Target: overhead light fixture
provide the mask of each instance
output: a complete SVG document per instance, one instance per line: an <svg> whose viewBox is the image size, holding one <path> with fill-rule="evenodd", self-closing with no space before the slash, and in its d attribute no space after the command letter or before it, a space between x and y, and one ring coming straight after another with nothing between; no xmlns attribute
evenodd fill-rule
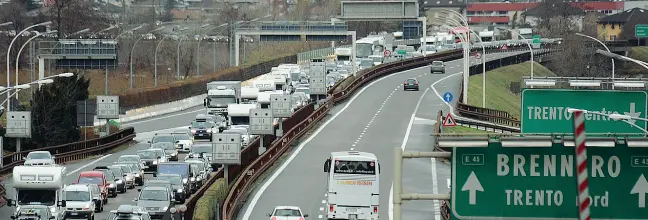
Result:
<svg viewBox="0 0 648 220"><path fill-rule="evenodd" d="M442 148L465 147L488 147L489 142L489 138L487 136L481 137L457 137L448 136L444 137L437 137L438 141L438 146Z"/></svg>
<svg viewBox="0 0 648 220"><path fill-rule="evenodd" d="M599 80L569 80L569 82L570 86L575 87L600 87L601 85L601 81Z"/></svg>
<svg viewBox="0 0 648 220"><path fill-rule="evenodd" d="M626 138L626 142L628 147L643 148L648 148L648 138Z"/></svg>
<svg viewBox="0 0 648 220"><path fill-rule="evenodd" d="M537 80L539 79L526 79L525 81L525 85L528 86L545 86L549 87L551 86L555 86L556 82L555 80L543 79Z"/></svg>
<svg viewBox="0 0 648 220"><path fill-rule="evenodd" d="M614 81L613 84L615 87L628 88L641 88L645 87L645 82L641 81Z"/></svg>
<svg viewBox="0 0 648 220"><path fill-rule="evenodd" d="M603 138L591 137L587 137L586 144L587 147L615 147L616 143L616 138ZM563 140L563 145L566 147L573 147L575 146L574 137L565 137Z"/></svg>
<svg viewBox="0 0 648 220"><path fill-rule="evenodd" d="M532 136L530 137L501 137L501 141L502 147L511 148L516 148L533 147L537 148L548 147L553 147L553 138L550 136Z"/></svg>

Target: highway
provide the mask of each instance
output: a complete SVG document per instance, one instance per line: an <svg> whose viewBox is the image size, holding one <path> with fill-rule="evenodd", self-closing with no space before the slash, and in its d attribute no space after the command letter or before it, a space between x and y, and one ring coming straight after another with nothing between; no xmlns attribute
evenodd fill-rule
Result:
<svg viewBox="0 0 648 220"><path fill-rule="evenodd" d="M63 165L67 168L66 184L70 184L77 179L79 172L91 170L97 166L111 165L120 155L136 154L137 151L148 148L146 141L150 139L157 132L168 132L178 130L184 130L188 131L188 126L198 112L204 110L204 106L199 106L179 112L167 114L122 124L122 126L133 126L138 133L135 139L139 143L124 150L111 154L105 155L100 157L87 159ZM114 198L109 198L108 204L106 204L102 213L99 213L94 217L98 220L102 220L106 218L109 211L114 210L120 205L125 204L137 204L131 200L138 196L137 188L142 188L138 186L134 189L129 189L125 194L119 194ZM14 192L11 182L11 176L8 176L3 182L7 190L7 198L13 198ZM0 216L9 216L13 213L14 207L9 207L5 206L0 209ZM154 178L149 173L146 176L147 179ZM180 154L180 160L184 158L184 154Z"/></svg>
<svg viewBox="0 0 648 220"><path fill-rule="evenodd" d="M310 137L304 139L288 158L251 193L247 203L238 214L238 219L263 219L275 206L286 205L297 205L312 219L325 219L326 176L323 172L323 165L330 152L354 150L374 153L379 159L381 167L380 204L379 214L384 219L390 218L391 191L393 176L393 147L414 151L431 151L433 146L432 133L437 111L442 109L445 113L450 109L440 97L446 92L454 93L456 103L459 90L459 82L463 64L461 60L447 62L446 74L429 74L429 67L422 67L390 75L377 80L362 88L348 101L335 107L330 113L330 117L314 131ZM450 166L432 159L413 159L404 161L403 185L406 192L434 193L449 193ZM403 219L431 219L430 215L439 220L439 203L431 201L414 201L403 204ZM403 91L402 84L406 78L418 78L421 91ZM485 56L490 60L521 53L515 52Z"/></svg>

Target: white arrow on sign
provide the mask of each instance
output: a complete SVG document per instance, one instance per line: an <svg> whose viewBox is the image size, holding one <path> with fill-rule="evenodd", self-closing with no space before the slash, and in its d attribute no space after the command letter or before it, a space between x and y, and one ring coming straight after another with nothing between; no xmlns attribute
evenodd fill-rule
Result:
<svg viewBox="0 0 648 220"><path fill-rule="evenodd" d="M646 204L646 193L648 193L648 182L642 173L641 175L636 183L632 189L630 193L633 194L638 194L638 207L641 208L645 208Z"/></svg>
<svg viewBox="0 0 648 220"><path fill-rule="evenodd" d="M483 192L484 190L481 184L473 171L468 178L466 182L463 186L461 190L464 191L469 191L469 204L471 205L475 205L476 203L476 191L480 191Z"/></svg>
<svg viewBox="0 0 648 220"><path fill-rule="evenodd" d="M451 94L449 93L447 94L446 95L446 100L450 100Z"/></svg>

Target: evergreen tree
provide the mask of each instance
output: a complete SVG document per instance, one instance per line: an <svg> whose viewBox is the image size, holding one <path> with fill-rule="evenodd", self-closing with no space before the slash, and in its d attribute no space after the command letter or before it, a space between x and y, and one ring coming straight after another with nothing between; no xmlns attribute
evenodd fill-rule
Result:
<svg viewBox="0 0 648 220"><path fill-rule="evenodd" d="M88 89L90 81L82 77L70 77L68 78L56 78L52 84L42 86L39 90L34 93L31 102L32 110L32 142L36 143L42 146L54 146L78 141L80 137L79 128L76 124L76 102L88 99Z"/></svg>

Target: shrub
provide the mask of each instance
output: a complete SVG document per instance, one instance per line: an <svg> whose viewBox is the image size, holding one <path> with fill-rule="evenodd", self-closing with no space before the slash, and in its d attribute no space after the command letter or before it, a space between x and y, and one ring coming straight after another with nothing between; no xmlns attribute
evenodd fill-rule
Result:
<svg viewBox="0 0 648 220"><path fill-rule="evenodd" d="M100 137L99 136L99 132L104 131L105 131L105 125L101 125L103 126L95 126L81 127L79 128L80 134L80 140L78 141L84 141L82 140L89 139L87 140ZM112 134L118 132L120 128L115 124L111 123L110 128L110 133Z"/></svg>
<svg viewBox="0 0 648 220"><path fill-rule="evenodd" d="M227 196L229 191L228 186L224 178L219 178L210 186L204 194L197 202L195 206L193 218L195 220L209 220L214 219L214 210L217 204L219 204L224 201Z"/></svg>

